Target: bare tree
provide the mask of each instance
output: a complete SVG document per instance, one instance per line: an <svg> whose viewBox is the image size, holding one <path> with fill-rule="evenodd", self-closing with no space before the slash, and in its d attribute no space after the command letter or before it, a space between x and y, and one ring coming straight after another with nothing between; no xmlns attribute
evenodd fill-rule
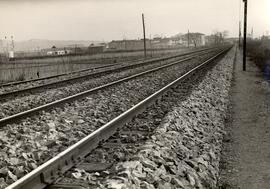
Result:
<svg viewBox="0 0 270 189"><path fill-rule="evenodd" d="M225 30L221 32L217 30L214 30L212 35L215 37L215 44L219 44L224 42L224 39L228 36L229 32L226 30Z"/></svg>

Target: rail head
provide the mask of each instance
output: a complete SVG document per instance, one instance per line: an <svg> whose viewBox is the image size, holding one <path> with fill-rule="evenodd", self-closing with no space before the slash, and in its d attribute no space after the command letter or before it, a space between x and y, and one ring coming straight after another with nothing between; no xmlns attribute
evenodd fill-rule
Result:
<svg viewBox="0 0 270 189"><path fill-rule="evenodd" d="M195 72L211 62L221 55L226 53L231 47L224 50L216 55L205 61L196 67L187 72L183 75L142 101L109 122L89 135L59 154L48 161L20 179L6 188L7 189L41 189L54 182L57 177L78 163L82 158L88 154L95 148L96 148L101 141L104 141L114 134L118 130L135 116L145 110L148 106L152 104L160 97L166 92L183 80Z"/></svg>

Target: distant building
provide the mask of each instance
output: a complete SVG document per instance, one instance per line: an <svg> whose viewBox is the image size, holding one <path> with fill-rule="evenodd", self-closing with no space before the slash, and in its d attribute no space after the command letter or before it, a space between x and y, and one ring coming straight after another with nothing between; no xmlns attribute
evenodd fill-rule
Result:
<svg viewBox="0 0 270 189"><path fill-rule="evenodd" d="M144 42L141 38L141 40L114 40L109 43L108 44L108 50L140 50L144 49ZM150 45L150 41L148 38L146 41L146 47L149 48L151 44Z"/></svg>
<svg viewBox="0 0 270 189"><path fill-rule="evenodd" d="M144 48L144 40L142 39L138 39L140 40L114 40L109 43L108 42L108 46L107 50L116 50L114 51L121 50L143 50ZM167 48L171 48L175 46L172 39L170 38L155 38L151 40L150 39L146 39L146 48L149 49L158 49Z"/></svg>
<svg viewBox="0 0 270 189"><path fill-rule="evenodd" d="M182 41L184 46L191 46L195 47L204 46L205 44L205 35L201 33L187 33L183 35L182 34L181 39Z"/></svg>
<svg viewBox="0 0 270 189"><path fill-rule="evenodd" d="M8 56L8 57L12 59L13 57L14 59L14 51L9 51Z"/></svg>
<svg viewBox="0 0 270 189"><path fill-rule="evenodd" d="M106 47L106 45L104 44L97 45L91 44L87 49L87 54L94 54L103 53Z"/></svg>
<svg viewBox="0 0 270 189"><path fill-rule="evenodd" d="M151 46L154 48L159 49L166 48L170 48L174 46L175 46L175 45L174 41L170 38L166 38L156 37L155 39L154 37L152 41L151 39Z"/></svg>
<svg viewBox="0 0 270 189"><path fill-rule="evenodd" d="M59 48L53 48L49 49L44 49L42 50L46 52L46 55L51 56L61 56L69 54L73 53L72 52L72 51L71 49Z"/></svg>

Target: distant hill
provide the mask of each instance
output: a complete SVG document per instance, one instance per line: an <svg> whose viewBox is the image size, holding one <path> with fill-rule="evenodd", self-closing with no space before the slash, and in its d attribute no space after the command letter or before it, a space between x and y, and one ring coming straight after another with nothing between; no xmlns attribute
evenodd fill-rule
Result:
<svg viewBox="0 0 270 189"><path fill-rule="evenodd" d="M15 51L33 51L39 49L52 48L50 47L54 46L58 48L67 47L75 47L76 44L78 46L76 47L84 46L88 46L93 43L93 44L97 44L102 42L100 41L96 41L78 40L55 40L37 39L30 39L32 40L22 41L16 41L15 44Z"/></svg>

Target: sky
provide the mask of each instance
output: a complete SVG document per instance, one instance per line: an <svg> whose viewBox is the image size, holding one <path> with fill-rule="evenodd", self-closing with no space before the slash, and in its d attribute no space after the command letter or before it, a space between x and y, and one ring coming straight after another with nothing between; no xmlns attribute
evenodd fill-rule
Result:
<svg viewBox="0 0 270 189"><path fill-rule="evenodd" d="M239 18L243 18L243 5L242 0L0 0L0 40L7 36L14 36L15 40L41 39L64 40L90 40L107 41L119 39L133 39L142 38L142 21L141 14L144 13L146 26L146 37L161 36L171 36L180 33L186 33L188 29L191 32L200 32L206 34L210 34L216 31L228 30L230 36L238 36L238 28ZM255 36L260 36L268 30L270 31L270 0L248 0L248 32L253 27Z"/></svg>

